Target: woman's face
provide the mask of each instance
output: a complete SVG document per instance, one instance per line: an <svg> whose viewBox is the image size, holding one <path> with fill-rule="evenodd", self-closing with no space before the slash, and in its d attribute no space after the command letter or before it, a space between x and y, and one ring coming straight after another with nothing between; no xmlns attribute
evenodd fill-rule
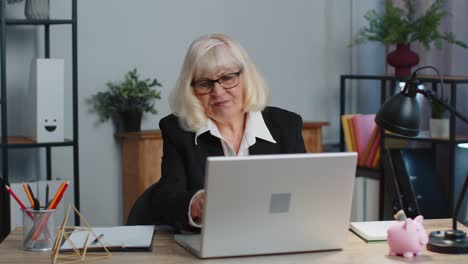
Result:
<svg viewBox="0 0 468 264"><path fill-rule="evenodd" d="M240 67L225 69L221 69L207 76L201 76L194 80L193 84L196 97L199 99L204 109L206 115L211 119L217 123L226 123L234 120L244 115L243 106L243 96L244 86L242 73ZM200 92L200 88L205 88L205 91ZM232 84L236 84L236 81L238 81L237 85L232 86Z"/></svg>

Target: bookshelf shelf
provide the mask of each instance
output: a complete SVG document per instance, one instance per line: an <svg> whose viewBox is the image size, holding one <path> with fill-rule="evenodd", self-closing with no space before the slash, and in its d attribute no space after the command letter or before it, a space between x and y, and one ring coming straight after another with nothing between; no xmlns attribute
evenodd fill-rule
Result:
<svg viewBox="0 0 468 264"><path fill-rule="evenodd" d="M62 142L49 142L39 143L27 137L21 136L8 136L7 141L7 145L5 145L9 148L31 148L59 146L73 146L73 141L69 139L66 139ZM0 138L0 146L4 145Z"/></svg>
<svg viewBox="0 0 468 264"><path fill-rule="evenodd" d="M430 136L429 131L421 131L418 136L414 137L407 137L399 135L389 133L385 133L385 137L392 138L402 139L414 141L434 142L435 143L450 143L450 137L446 138L434 138ZM468 134L456 134L454 139L455 143L467 143L468 141Z"/></svg>
<svg viewBox="0 0 468 264"><path fill-rule="evenodd" d="M15 157L9 154L11 149L16 149L37 148L45 151L45 175L47 180L52 180L52 148L68 146L72 151L73 177L73 201L76 208L80 208L79 176L78 111L78 53L77 49L78 45L77 0L70 0L71 6L71 14L70 19L10 19L6 18L6 1L0 1L0 115L1 119L0 126L0 143L1 161L2 172L0 176L0 185L9 183L10 177L9 161ZM23 26L28 26L32 28L42 28L40 32L44 39L43 52L37 53L35 57L51 58L51 47L54 47L51 36L51 29L58 29L53 25L65 25L65 29L70 32L70 40L71 44L70 51L71 55L70 66L71 75L69 83L65 83L65 89L69 88L72 103L66 107L65 111L71 111L72 116L71 121L72 139L65 139L59 142L48 142L44 143L38 142L24 136L15 134L10 135L9 124L17 120L9 120L10 116L8 112L9 96L6 96L11 88L7 86L9 76L7 74L7 54L8 49L6 44L6 40L9 36L10 30L18 30ZM10 220L10 196L3 187L0 191L0 243L10 232L11 223ZM75 213L75 226L80 224L79 217ZM10 59L14 60L18 59L12 54ZM29 71L29 68L25 68L24 71Z"/></svg>
<svg viewBox="0 0 468 264"><path fill-rule="evenodd" d="M372 168L357 166L356 171L356 177L363 177L371 179L381 180L381 176L382 172L380 169Z"/></svg>
<svg viewBox="0 0 468 264"><path fill-rule="evenodd" d="M53 19L49 20L41 19L32 20L22 19L6 19L6 25L55 25L67 25L67 24L71 25L74 21L70 19Z"/></svg>
<svg viewBox="0 0 468 264"><path fill-rule="evenodd" d="M443 153L443 165L435 173L440 178L445 177L446 181L444 188L447 194L448 202L447 207L453 209L455 188L455 169L456 167L455 160L461 160L456 157L456 149L458 144L463 143L468 143L468 134L457 132L457 121L454 114L450 114L450 132L448 138L432 138L428 131L422 131L417 137L406 137L398 135L386 133L381 129L380 153L381 155L380 168L382 169L357 168L357 176L376 179L380 179L379 219L392 218L395 208L406 209L407 204L403 203L401 198L403 190L400 189L399 183L394 176L397 173L393 167L390 153L390 149L394 149L405 150L410 149L413 151L414 146L419 144L408 144L410 143L425 142L428 150L433 151L437 154L439 148ZM406 81L407 78L396 77L387 75L340 75L340 116L338 117L340 121L342 116L351 113L346 113L345 109L346 101L346 92L350 89L358 89L363 86L358 85L352 86L347 83L350 81L379 81L375 87L380 93L380 106L391 96L401 91L397 83ZM462 86L459 84L468 84L468 76L441 76L444 83L444 90L450 99L449 104L456 109L457 95L457 89L466 87L466 85ZM436 90L441 88L439 76L431 75L418 75L417 79L428 89ZM340 125L340 151L345 151L345 139L343 126Z"/></svg>

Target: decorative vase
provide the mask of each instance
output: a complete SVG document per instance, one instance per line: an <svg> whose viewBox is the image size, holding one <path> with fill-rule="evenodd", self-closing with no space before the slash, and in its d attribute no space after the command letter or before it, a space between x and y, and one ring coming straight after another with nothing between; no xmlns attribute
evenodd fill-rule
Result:
<svg viewBox="0 0 468 264"><path fill-rule="evenodd" d="M124 131L131 132L136 132L141 130L142 111L127 111L121 113L121 117L123 128Z"/></svg>
<svg viewBox="0 0 468 264"><path fill-rule="evenodd" d="M26 0L25 4L25 8L24 12L27 19L49 19L49 13L50 15L49 6L49 0Z"/></svg>
<svg viewBox="0 0 468 264"><path fill-rule="evenodd" d="M395 76L400 77L406 77L410 76L411 72L411 68L419 63L419 56L414 52L410 48L409 44L397 44L397 48L391 52L387 56L387 63L395 68Z"/></svg>
<svg viewBox="0 0 468 264"><path fill-rule="evenodd" d="M430 121L430 134L432 138L447 138L449 137L450 123L448 118L444 118L440 119L431 118Z"/></svg>

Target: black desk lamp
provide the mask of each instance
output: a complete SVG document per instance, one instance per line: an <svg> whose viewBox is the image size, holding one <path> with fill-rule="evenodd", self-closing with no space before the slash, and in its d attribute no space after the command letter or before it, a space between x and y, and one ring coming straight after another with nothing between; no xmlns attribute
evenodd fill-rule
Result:
<svg viewBox="0 0 468 264"><path fill-rule="evenodd" d="M381 128L400 135L411 137L417 136L419 132L420 122L420 115L418 103L415 96L420 93L429 100L433 100L437 102L456 116L468 124L468 119L458 112L451 106L447 104L438 98L433 91L418 89L419 82L416 78L416 72L426 68L430 68L436 71L440 79L443 90L443 81L437 69L431 66L427 66L416 69L410 76L401 92L389 98L381 107L379 111L376 115L375 121ZM457 219L463 199L468 187L468 175L467 175L452 218L452 230L430 232L429 241L427 245L427 249L434 252L453 254L461 254L468 253L468 239L465 232L457 229Z"/></svg>

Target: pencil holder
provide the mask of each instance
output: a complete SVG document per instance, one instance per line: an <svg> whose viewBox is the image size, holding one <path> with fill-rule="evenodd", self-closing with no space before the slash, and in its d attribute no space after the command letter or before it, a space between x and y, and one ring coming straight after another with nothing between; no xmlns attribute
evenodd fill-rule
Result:
<svg viewBox="0 0 468 264"><path fill-rule="evenodd" d="M55 209L47 210L45 209L35 210L31 208L22 209L23 213L23 249L27 250L36 251L48 251L52 250L56 237L56 231L54 217Z"/></svg>

